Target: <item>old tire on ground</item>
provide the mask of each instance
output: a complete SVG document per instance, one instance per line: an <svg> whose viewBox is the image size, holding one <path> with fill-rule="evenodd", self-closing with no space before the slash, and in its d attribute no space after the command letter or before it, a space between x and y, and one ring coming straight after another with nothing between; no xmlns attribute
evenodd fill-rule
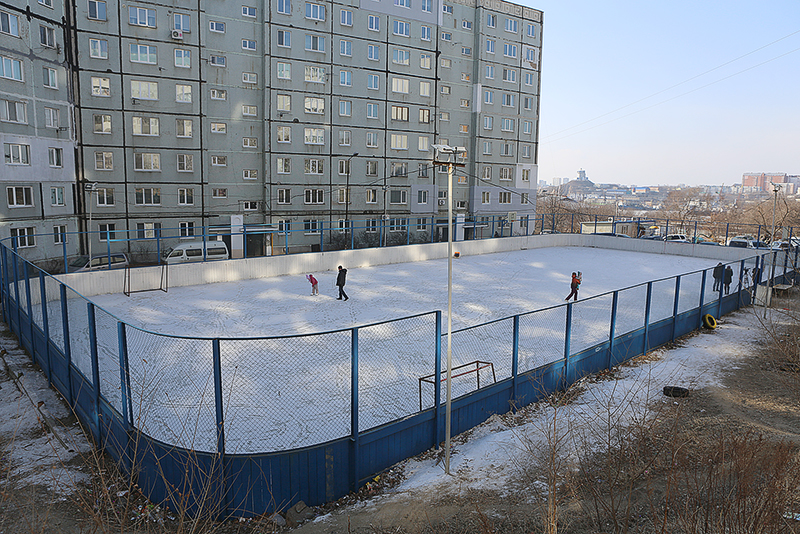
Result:
<svg viewBox="0 0 800 534"><path fill-rule="evenodd" d="M663 389L663 395L671 397L689 397L689 389L681 387L675 386L665 386Z"/></svg>
<svg viewBox="0 0 800 534"><path fill-rule="evenodd" d="M709 329L715 329L717 325L716 319L710 314L707 314L703 316L702 321L704 326Z"/></svg>

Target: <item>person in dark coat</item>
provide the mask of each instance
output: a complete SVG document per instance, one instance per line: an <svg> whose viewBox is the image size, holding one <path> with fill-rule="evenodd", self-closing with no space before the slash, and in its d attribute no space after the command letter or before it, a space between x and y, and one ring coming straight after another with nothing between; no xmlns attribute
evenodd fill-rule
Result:
<svg viewBox="0 0 800 534"><path fill-rule="evenodd" d="M732 281L733 271L730 265L725 268L724 275L724 289L726 296L730 291L730 285Z"/></svg>
<svg viewBox="0 0 800 534"><path fill-rule="evenodd" d="M573 297L576 302L578 298L578 292L581 281L581 278L574 271L572 274L572 278L570 288L571 286L571 291L569 295L565 299L565 301L569 301L571 297L575 296Z"/></svg>
<svg viewBox="0 0 800 534"><path fill-rule="evenodd" d="M717 291L721 289L723 273L724 269L723 265L720 261L717 266L714 267L713 272L713 277L714 281L713 286L713 291Z"/></svg>
<svg viewBox="0 0 800 534"><path fill-rule="evenodd" d="M346 279L347 269L345 269L340 265L338 268L338 273L336 283L339 289L339 296L336 300L340 300L344 299L346 302L349 298L343 289L346 283Z"/></svg>

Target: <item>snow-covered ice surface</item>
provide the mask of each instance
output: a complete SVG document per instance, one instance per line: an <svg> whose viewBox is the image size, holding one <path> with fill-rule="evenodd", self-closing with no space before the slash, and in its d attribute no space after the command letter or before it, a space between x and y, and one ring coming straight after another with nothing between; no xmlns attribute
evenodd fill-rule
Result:
<svg viewBox="0 0 800 534"><path fill-rule="evenodd" d="M310 296L310 285L303 274L171 289L167 292L97 296L97 325L103 395L119 408L120 398L116 317L136 327L170 336L240 338L295 336L276 339L228 339L220 342L226 425L226 451L238 453L266 452L311 445L350 434L350 331L310 335L447 309L447 259L348 270L346 290L351 300L336 301L335 264L329 272L314 273L320 284L320 296ZM612 296L590 297L653 280L713 267L714 260L589 248L564 247L462 257L454 261L453 331L518 314L564 304L572 271L583 271L583 283L573 317L572 353L608 339ZM157 336L131 328L127 329L135 422L154 438L202 450L215 450L215 420L211 340ZM359 329L359 430L365 430L419 410L418 378L434 372L435 318L432 314ZM520 369L521 373L563 356L564 305L520 318ZM511 319L453 334L454 365L479 360L492 360L498 381L510 375ZM620 292L616 331L617 335L643 326L646 285ZM653 284L651 322L673 314L675 279ZM73 360L91 377L87 329L71 328ZM679 312L698 306L701 273L682 277ZM86 305L73 298L69 322L85 326ZM468 380L452 384L456 396L476 387ZM715 299L709 272L704 302ZM424 390L423 408L432 405L432 390ZM491 375L481 374L483 384Z"/></svg>

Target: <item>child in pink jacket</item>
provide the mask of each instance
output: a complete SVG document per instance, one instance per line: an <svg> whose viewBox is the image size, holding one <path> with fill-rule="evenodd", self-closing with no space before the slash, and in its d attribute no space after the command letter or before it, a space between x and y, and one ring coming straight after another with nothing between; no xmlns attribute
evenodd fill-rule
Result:
<svg viewBox="0 0 800 534"><path fill-rule="evenodd" d="M311 294L312 296L320 294L318 292L318 282L316 278L311 274L308 274L306 277L309 282L311 283L312 287L312 292Z"/></svg>

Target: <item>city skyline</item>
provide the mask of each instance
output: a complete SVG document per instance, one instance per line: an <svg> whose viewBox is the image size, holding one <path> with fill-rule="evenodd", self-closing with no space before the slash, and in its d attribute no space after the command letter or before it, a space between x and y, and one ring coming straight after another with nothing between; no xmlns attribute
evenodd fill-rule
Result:
<svg viewBox="0 0 800 534"><path fill-rule="evenodd" d="M745 2L698 4L684 1L667 4L624 2L601 4L581 0L564 3L550 0L524 0L522 4L544 11L541 94L539 178L551 183L554 177L574 179L582 168L592 182L634 185L715 185L741 183L743 173L800 173L800 157L795 147L797 137L793 130L800 117L793 90L800 76L800 4L784 1L754 5Z"/></svg>

